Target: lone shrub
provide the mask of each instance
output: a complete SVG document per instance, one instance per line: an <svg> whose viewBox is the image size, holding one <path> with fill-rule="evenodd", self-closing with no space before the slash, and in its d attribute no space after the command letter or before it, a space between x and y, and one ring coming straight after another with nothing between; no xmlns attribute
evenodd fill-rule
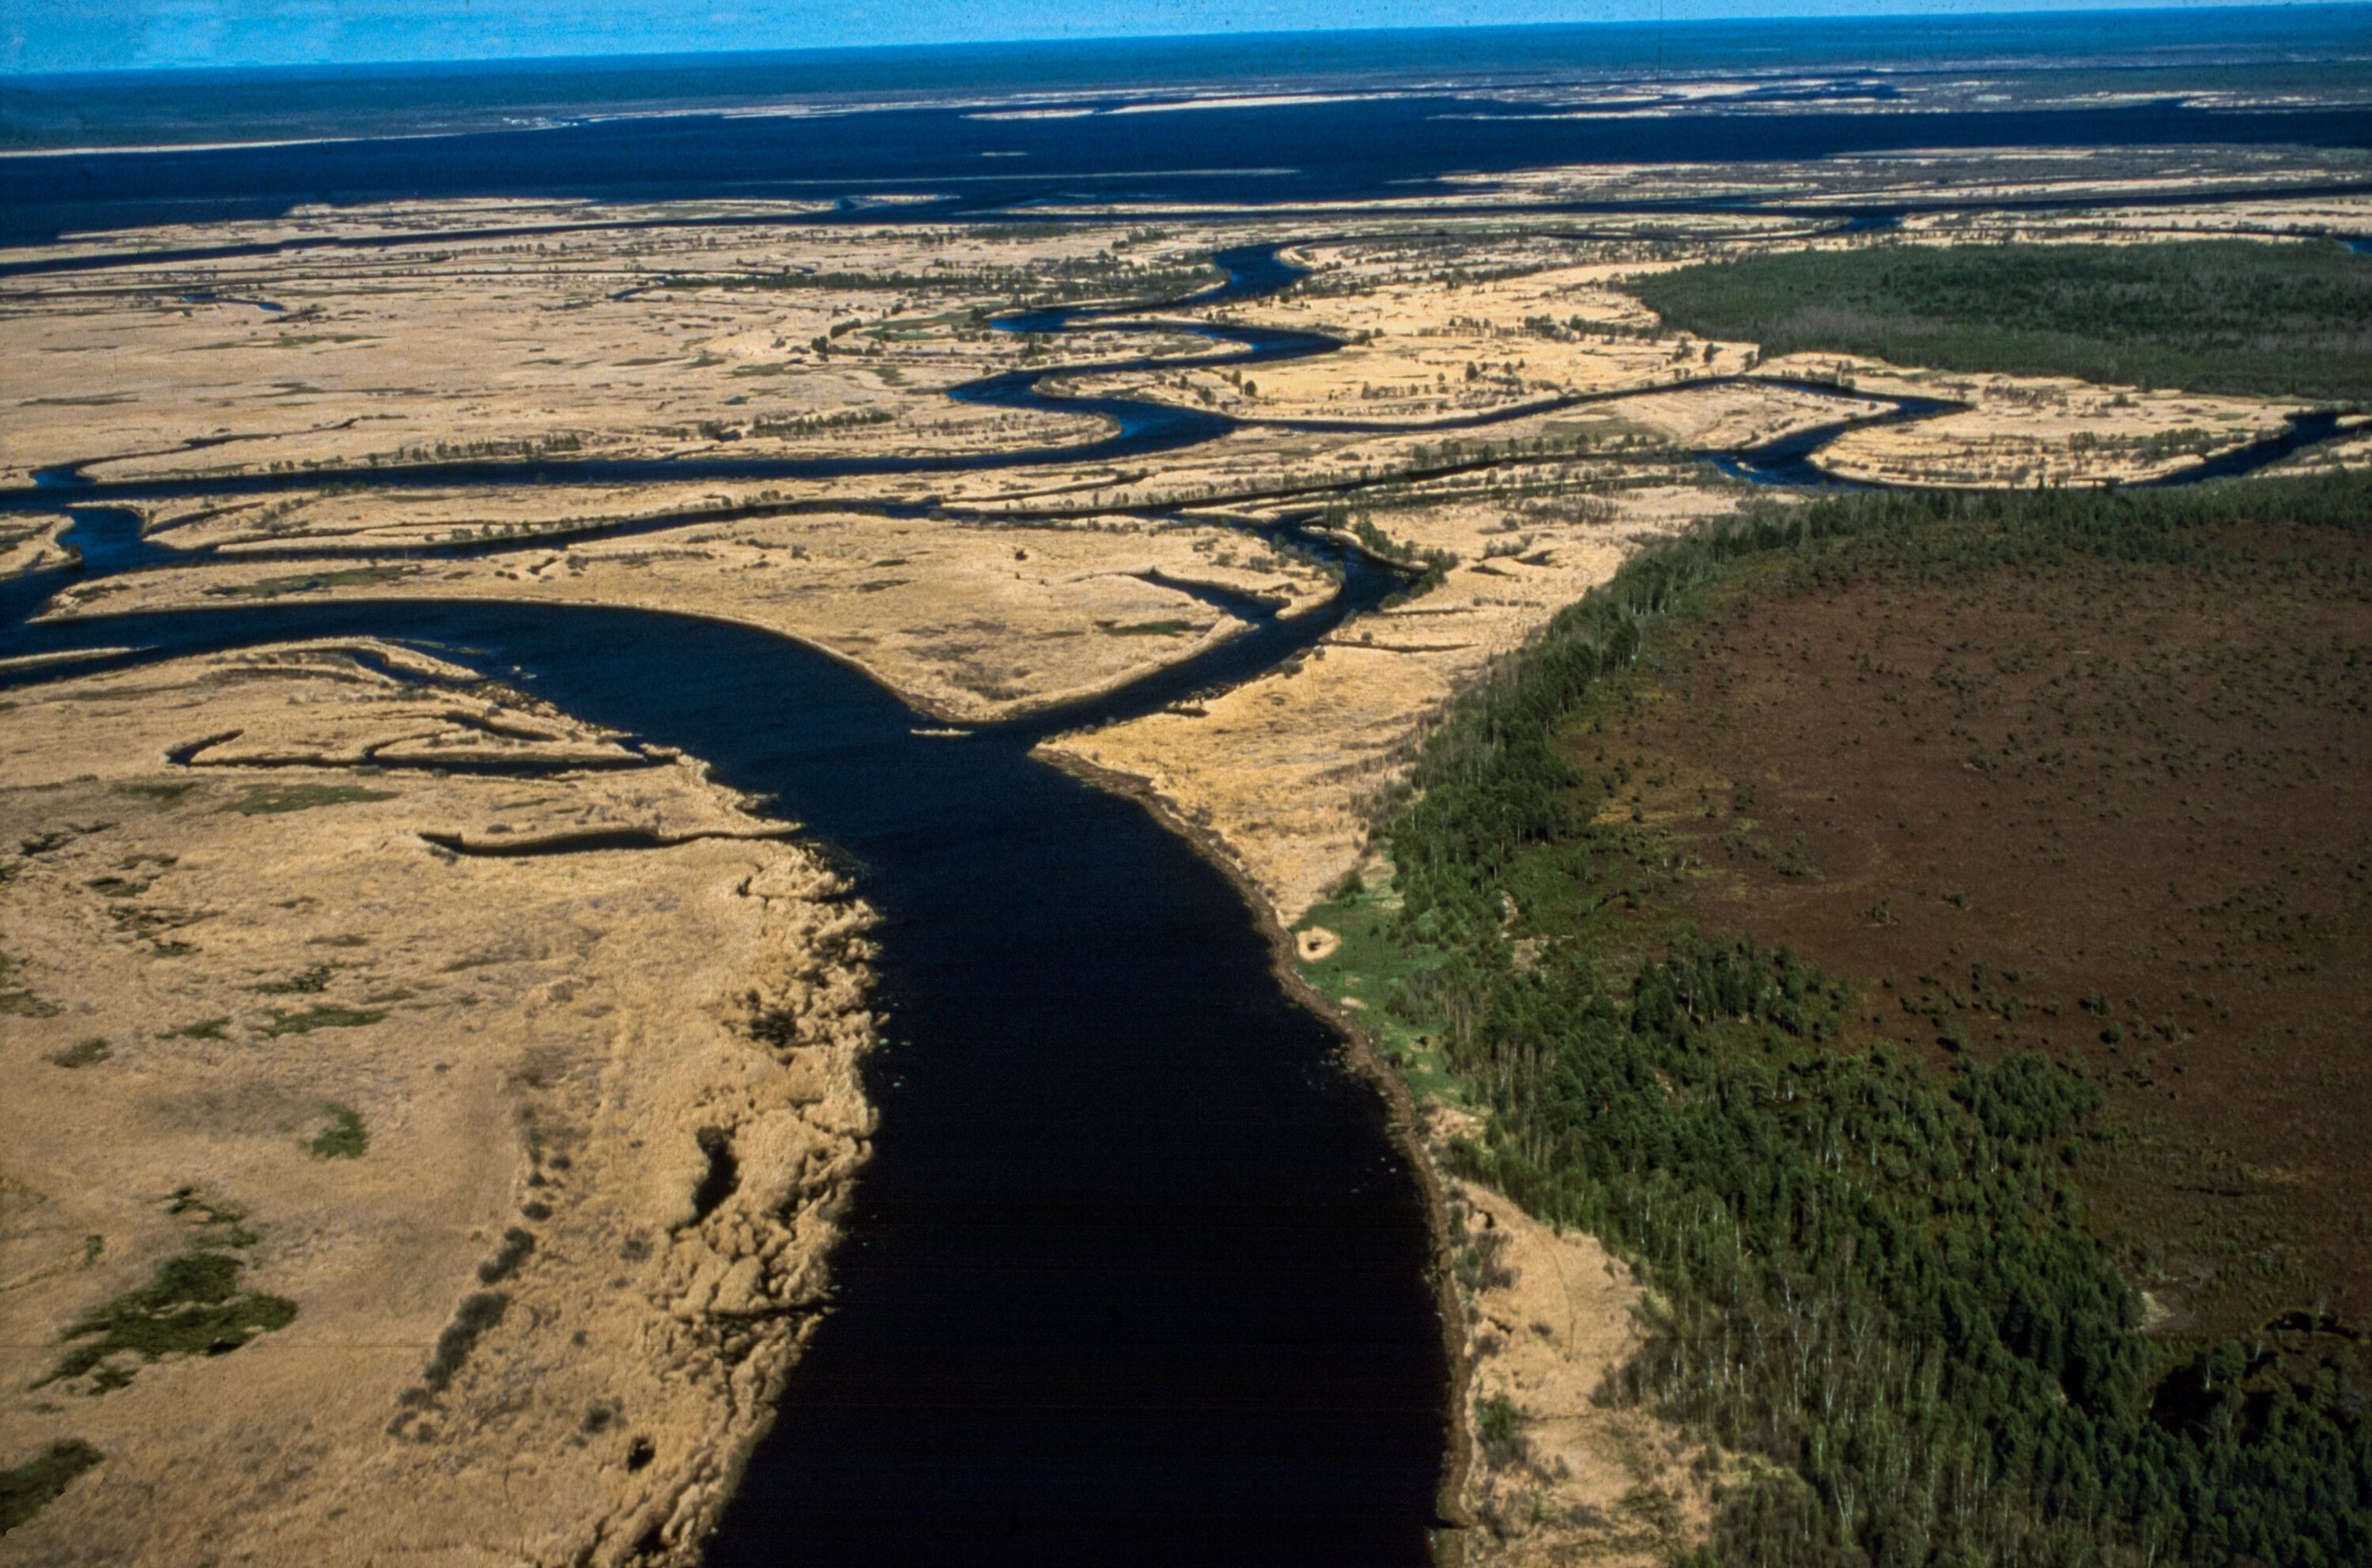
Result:
<svg viewBox="0 0 2372 1568"><path fill-rule="evenodd" d="M1510 1397L1501 1393L1478 1400L1475 1408L1476 1429L1486 1465L1494 1470L1526 1458L1529 1446L1519 1431L1523 1417L1520 1409Z"/></svg>
<svg viewBox="0 0 2372 1568"><path fill-rule="evenodd" d="M75 1069L106 1061L112 1055L110 1044L104 1038L93 1038L52 1054L48 1059L53 1064L62 1068Z"/></svg>

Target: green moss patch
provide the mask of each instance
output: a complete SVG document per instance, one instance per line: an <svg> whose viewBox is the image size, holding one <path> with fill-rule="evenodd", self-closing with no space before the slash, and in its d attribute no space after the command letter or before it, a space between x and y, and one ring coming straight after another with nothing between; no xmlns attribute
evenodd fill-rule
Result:
<svg viewBox="0 0 2372 1568"><path fill-rule="evenodd" d="M285 1035L308 1033L319 1028L364 1027L380 1022L389 1015L383 1010L357 1009L333 1005L319 1005L301 1013L291 1013L276 1008L273 1009L273 1020L262 1031L266 1038L277 1038Z"/></svg>
<svg viewBox="0 0 2372 1568"><path fill-rule="evenodd" d="M26 1464L0 1471L0 1536L32 1519L84 1472L100 1463L104 1456L87 1442L72 1438L52 1444L42 1455Z"/></svg>
<svg viewBox="0 0 2372 1568"><path fill-rule="evenodd" d="M285 1298L237 1290L242 1261L222 1251L196 1249L161 1263L146 1284L85 1315L64 1332L66 1341L87 1341L68 1353L38 1386L93 1375L93 1394L128 1384L133 1371L115 1357L134 1356L148 1364L170 1355L222 1355L241 1347L262 1333L285 1328L296 1316L296 1304Z"/></svg>
<svg viewBox="0 0 2372 1568"><path fill-rule="evenodd" d="M313 1138L308 1146L310 1154L319 1158L359 1159L367 1148L368 1135L361 1117L349 1107L331 1105L324 1108L333 1119L331 1124Z"/></svg>

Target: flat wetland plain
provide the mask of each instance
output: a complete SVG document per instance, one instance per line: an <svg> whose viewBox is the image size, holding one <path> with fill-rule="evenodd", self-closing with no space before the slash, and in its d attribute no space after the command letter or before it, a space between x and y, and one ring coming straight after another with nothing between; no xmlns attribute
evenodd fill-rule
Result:
<svg viewBox="0 0 2372 1568"><path fill-rule="evenodd" d="M2351 1045L2366 1026L2372 824L2362 792L2372 723L2372 651L2364 537L2354 530L2262 526L2199 530L2179 562L2066 561L1966 573L1802 578L1777 570L1671 641L1660 670L1610 684L1566 754L1604 789L1602 818L1651 825L1690 867L1682 881L1645 889L1644 926L1681 910L1709 929L1742 931L1857 981L1867 1008L1843 1038L1893 1037L1942 1070L1955 1058L2042 1050L2101 1087L2123 1125L2086 1177L2088 1202L2169 1330L2221 1339L2260 1332L2302 1301L2363 1302L2372 1291L2358 1111L2370 1091Z"/></svg>
<svg viewBox="0 0 2372 1568"><path fill-rule="evenodd" d="M1230 872L1393 1101L1431 1208L1455 1375L1435 1553L1469 1562L2338 1563L2371 1551L2361 1341L2372 1329L2363 1035L2372 1019L2372 692L2363 151L2286 145L1563 167L1312 212L1093 195L1061 212L951 214L935 197L611 203L523 197L366 203L29 242L1 256L0 587L10 593L0 884L6 1208L6 1562L400 1550L436 1562L696 1562L830 1304L830 1258L876 1127L858 1059L880 1045L864 885L703 766L536 697L471 650L353 636L146 658L137 617L166 610L465 600L681 612L792 638L870 675L950 746L1032 730L1038 757L1130 790ZM1125 712L1126 692L1205 668L1229 675Z"/></svg>

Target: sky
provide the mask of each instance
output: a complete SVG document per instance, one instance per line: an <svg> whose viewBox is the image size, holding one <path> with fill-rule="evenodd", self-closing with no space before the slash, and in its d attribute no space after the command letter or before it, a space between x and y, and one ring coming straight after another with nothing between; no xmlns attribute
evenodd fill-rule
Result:
<svg viewBox="0 0 2372 1568"><path fill-rule="evenodd" d="M0 72L478 59L1347 29L1715 19L1732 17L1856 16L2111 8L2116 0L2071 6L2050 0L582 0L540 5L536 0L9 0L0 10ZM2169 0L2130 0L2134 5L2166 6Z"/></svg>

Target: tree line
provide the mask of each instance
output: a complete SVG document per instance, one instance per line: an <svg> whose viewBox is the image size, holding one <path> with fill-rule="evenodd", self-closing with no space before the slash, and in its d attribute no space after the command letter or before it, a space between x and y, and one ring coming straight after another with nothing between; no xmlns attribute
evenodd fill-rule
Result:
<svg viewBox="0 0 2372 1568"><path fill-rule="evenodd" d="M1424 747L1387 831L1402 902L1387 933L1415 963L1387 1001L1396 1015L1437 1035L1450 1071L1489 1116L1486 1133L1453 1146L1452 1160L1547 1220L1588 1229L1639 1262L1653 1288L1654 1333L1620 1376L1622 1393L1681 1417L1726 1449L1760 1458L1728 1491L1699 1562L1750 1565L2266 1564L2300 1568L2372 1562L2372 1436L2358 1365L2334 1358L2307 1382L2265 1377L2263 1347L2239 1342L2168 1347L2140 1334L2140 1300L2086 1227L2080 1174L2103 1104L2097 1087L2039 1054L1938 1073L1884 1043L1841 1049L1851 987L1785 951L1681 928L1645 958L1619 964L1584 931L1520 967L1503 934L1508 889L1549 875L1598 876L1608 888L1659 874L1651 834L1594 819L1611 784L1569 762L1557 736L1602 679L1653 654L1657 621L1695 609L1740 572L1775 573L1788 589L1875 570L1925 576L2099 558L2183 564L2209 560L2203 525L2273 519L2359 528L2372 519L2372 477L2340 475L2172 491L1847 496L1792 508L1767 506L1636 559L1455 708Z"/></svg>

